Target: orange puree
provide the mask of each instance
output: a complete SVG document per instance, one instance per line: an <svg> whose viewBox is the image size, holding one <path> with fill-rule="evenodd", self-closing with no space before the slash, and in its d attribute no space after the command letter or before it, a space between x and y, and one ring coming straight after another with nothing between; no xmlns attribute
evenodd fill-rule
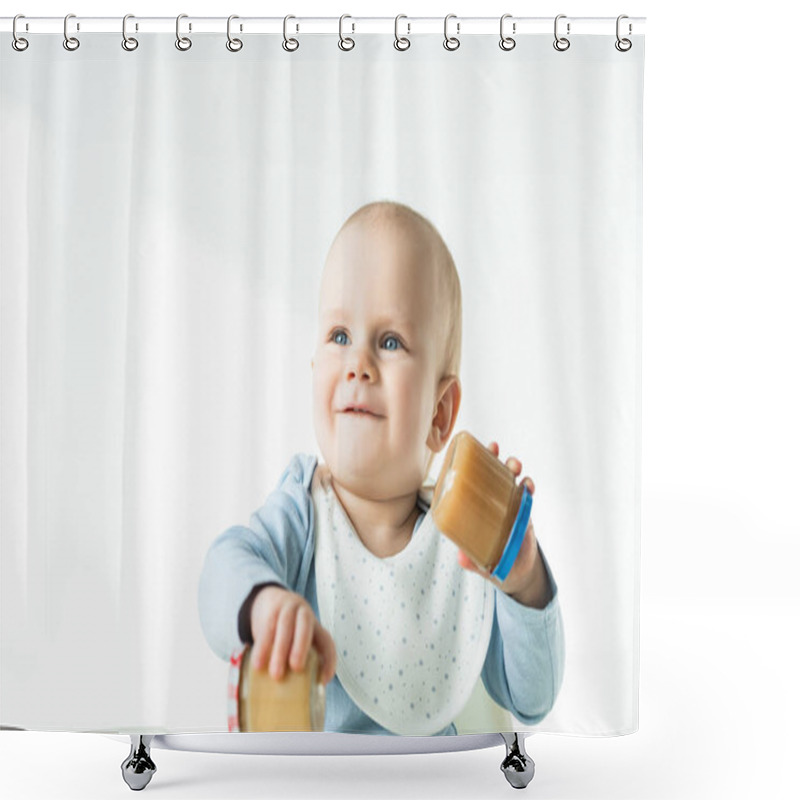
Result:
<svg viewBox="0 0 800 800"><path fill-rule="evenodd" d="M431 512L437 528L452 540L478 565L488 572L492 572L499 564L521 506L524 487L516 484L514 474L488 449L465 430L455 435L451 441L432 497Z"/></svg>
<svg viewBox="0 0 800 800"><path fill-rule="evenodd" d="M253 670L250 666L250 648L246 648L241 667L239 693L239 723L241 731L322 731L324 727L325 705L325 689L318 677L320 661L317 651L311 647L305 669L299 673L289 669L281 680L275 680L269 674L268 667L262 670Z"/></svg>

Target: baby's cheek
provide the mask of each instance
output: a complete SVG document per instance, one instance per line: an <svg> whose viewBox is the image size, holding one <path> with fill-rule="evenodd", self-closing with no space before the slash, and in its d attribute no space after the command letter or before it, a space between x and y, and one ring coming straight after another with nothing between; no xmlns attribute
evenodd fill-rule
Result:
<svg viewBox="0 0 800 800"><path fill-rule="evenodd" d="M312 396L315 407L322 407L332 396L335 385L332 368L324 357L317 356L314 367L312 371Z"/></svg>
<svg viewBox="0 0 800 800"><path fill-rule="evenodd" d="M417 384L402 386L397 394L398 416L398 424L396 432L396 440L400 448L414 467L424 466L427 456L426 444L431 425L432 416L429 405L423 398L423 389Z"/></svg>
<svg viewBox="0 0 800 800"><path fill-rule="evenodd" d="M315 432L318 443L322 445L327 442L331 435L334 422L333 401L333 394L328 385L324 380L324 375L315 371L314 377L312 381L312 413Z"/></svg>

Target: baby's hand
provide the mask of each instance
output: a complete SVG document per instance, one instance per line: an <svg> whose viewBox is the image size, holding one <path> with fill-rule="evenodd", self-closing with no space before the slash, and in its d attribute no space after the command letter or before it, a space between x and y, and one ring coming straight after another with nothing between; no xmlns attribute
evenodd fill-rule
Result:
<svg viewBox="0 0 800 800"><path fill-rule="evenodd" d="M524 605L543 609L551 599L549 581L541 559L538 553L538 546L531 521L530 520L518 555L505 581L501 582L479 567L461 550L458 555L459 563L465 569L479 573L493 583L501 590ZM522 470L522 463L513 456L506 459L506 466L518 477ZM527 476L521 482L533 496L535 487L531 478ZM499 457L499 445L495 442L490 442L489 448L495 456Z"/></svg>
<svg viewBox="0 0 800 800"><path fill-rule="evenodd" d="M321 657L320 681L327 684L334 677L336 666L336 651L333 639L328 631L323 628L307 601L300 595L277 586L266 586L257 594L252 605L250 618L251 630L254 641L251 654L253 669L266 669L268 656L270 675L277 680L281 679L288 668L299 671L304 669L311 644L315 646Z"/></svg>

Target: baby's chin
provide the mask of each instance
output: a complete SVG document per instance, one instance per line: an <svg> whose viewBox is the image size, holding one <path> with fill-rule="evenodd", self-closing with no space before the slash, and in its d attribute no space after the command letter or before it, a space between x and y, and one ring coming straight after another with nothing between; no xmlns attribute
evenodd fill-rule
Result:
<svg viewBox="0 0 800 800"><path fill-rule="evenodd" d="M349 492L365 499L381 500L385 490L385 478L381 475L381 471L373 467L368 467L358 463L354 464L335 459L333 463L327 462L334 483L344 488Z"/></svg>
<svg viewBox="0 0 800 800"><path fill-rule="evenodd" d="M335 459L326 462L334 484L344 488L350 493L364 499L375 501L381 501L391 499L403 493L404 489L415 490L419 488L415 476L409 475L409 470L393 469L383 458L378 464L362 463L357 460L353 463L347 459Z"/></svg>

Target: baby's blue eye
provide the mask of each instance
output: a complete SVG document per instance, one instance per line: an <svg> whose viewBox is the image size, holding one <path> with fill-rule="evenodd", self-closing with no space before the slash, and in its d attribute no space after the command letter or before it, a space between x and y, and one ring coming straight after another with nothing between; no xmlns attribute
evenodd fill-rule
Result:
<svg viewBox="0 0 800 800"><path fill-rule="evenodd" d="M332 340L337 344L342 344L342 345L346 344L348 339L347 335L344 331L338 330L333 334Z"/></svg>
<svg viewBox="0 0 800 800"><path fill-rule="evenodd" d="M396 350L400 348L400 343L398 339L394 336L388 336L384 341L387 350ZM389 345L390 341L394 343L394 347Z"/></svg>

